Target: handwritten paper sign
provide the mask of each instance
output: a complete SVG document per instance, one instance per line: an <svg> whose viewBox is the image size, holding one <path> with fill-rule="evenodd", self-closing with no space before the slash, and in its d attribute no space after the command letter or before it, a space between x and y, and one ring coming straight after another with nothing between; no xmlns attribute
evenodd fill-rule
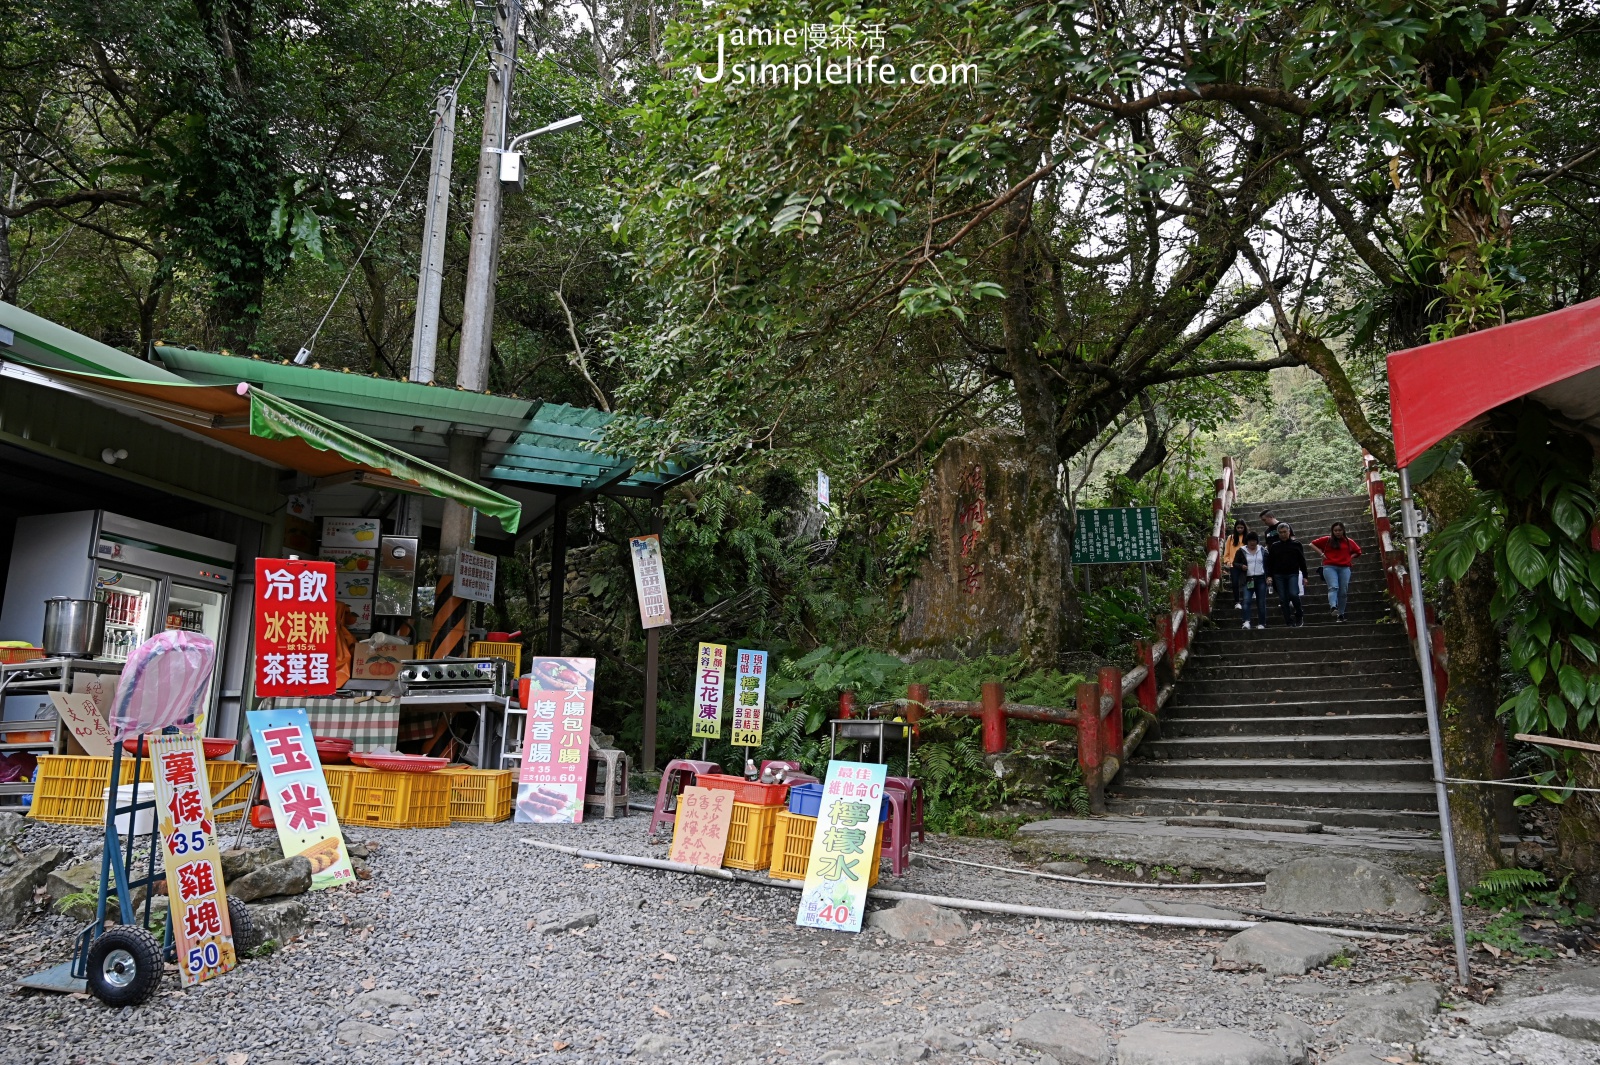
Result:
<svg viewBox="0 0 1600 1065"><path fill-rule="evenodd" d="M454 581L454 595L463 600L487 603L493 603L497 572L497 558L493 555L462 549L456 555Z"/></svg>
<svg viewBox="0 0 1600 1065"><path fill-rule="evenodd" d="M736 746L758 747L762 744L764 700L768 656L768 652L740 649L738 653L731 739L731 743Z"/></svg>
<svg viewBox="0 0 1600 1065"><path fill-rule="evenodd" d="M726 668L726 645L699 643L692 734L693 738L718 739L721 735L721 710L723 698L723 686Z"/></svg>
<svg viewBox="0 0 1600 1065"><path fill-rule="evenodd" d="M726 790L689 786L684 789L678 800L679 807L669 857L671 861L710 867L721 867L731 821L733 793Z"/></svg>
<svg viewBox="0 0 1600 1065"><path fill-rule="evenodd" d="M76 741L88 755L98 757L110 756L113 752L113 740L93 694L77 693L50 692L49 695L61 720Z"/></svg>
<svg viewBox="0 0 1600 1065"><path fill-rule="evenodd" d="M798 926L860 932L869 883L887 769L884 765L830 760L797 920Z"/></svg>
<svg viewBox="0 0 1600 1065"><path fill-rule="evenodd" d="M182 984L188 987L233 969L237 962L228 912L220 852L217 846L200 736L193 734L151 736L149 747L170 909L171 926Z"/></svg>
<svg viewBox="0 0 1600 1065"><path fill-rule="evenodd" d="M285 856L304 855L312 865L312 891L356 880L313 738L306 711L300 707L246 712L262 780Z"/></svg>

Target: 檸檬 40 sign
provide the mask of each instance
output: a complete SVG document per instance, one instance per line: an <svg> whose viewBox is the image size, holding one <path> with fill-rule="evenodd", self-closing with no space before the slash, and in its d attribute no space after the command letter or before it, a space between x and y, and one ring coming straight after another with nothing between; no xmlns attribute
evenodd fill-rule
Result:
<svg viewBox="0 0 1600 1065"><path fill-rule="evenodd" d="M332 695L337 687L335 672L338 604L334 594L334 562L276 559L256 559L255 614L255 693L262 697L300 697Z"/></svg>

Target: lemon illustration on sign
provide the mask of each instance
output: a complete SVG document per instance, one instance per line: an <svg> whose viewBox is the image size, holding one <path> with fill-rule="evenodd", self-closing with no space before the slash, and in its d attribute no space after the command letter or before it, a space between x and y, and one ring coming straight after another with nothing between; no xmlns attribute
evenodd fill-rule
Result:
<svg viewBox="0 0 1600 1065"><path fill-rule="evenodd" d="M357 541L370 541L376 538L376 532L371 529L360 529L355 532L354 537Z"/></svg>

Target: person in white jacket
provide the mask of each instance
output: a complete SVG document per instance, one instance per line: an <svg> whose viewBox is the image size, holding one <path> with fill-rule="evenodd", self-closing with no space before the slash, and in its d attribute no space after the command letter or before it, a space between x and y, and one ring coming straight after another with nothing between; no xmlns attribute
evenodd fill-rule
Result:
<svg viewBox="0 0 1600 1065"><path fill-rule="evenodd" d="M1236 551L1232 564L1235 571L1241 574L1244 593L1244 629L1252 629L1250 617L1253 603L1256 614L1256 628L1266 629L1266 569L1267 551L1261 546L1259 535L1251 531L1246 535L1244 546Z"/></svg>

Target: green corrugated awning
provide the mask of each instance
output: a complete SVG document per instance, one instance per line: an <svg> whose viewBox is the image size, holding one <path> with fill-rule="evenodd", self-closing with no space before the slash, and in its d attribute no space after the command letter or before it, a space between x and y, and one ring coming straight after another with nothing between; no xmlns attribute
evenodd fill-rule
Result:
<svg viewBox="0 0 1600 1065"><path fill-rule="evenodd" d="M33 365L127 379L181 383L184 379L155 364L126 353L5 302L0 302L0 353Z"/></svg>
<svg viewBox="0 0 1600 1065"><path fill-rule="evenodd" d="M489 474L490 480L533 485L545 485L582 490L601 483L622 494L649 494L682 477L688 470L675 462L656 470L638 470L636 459L592 450L616 415L594 409L543 403L521 433L505 449L502 457Z"/></svg>

